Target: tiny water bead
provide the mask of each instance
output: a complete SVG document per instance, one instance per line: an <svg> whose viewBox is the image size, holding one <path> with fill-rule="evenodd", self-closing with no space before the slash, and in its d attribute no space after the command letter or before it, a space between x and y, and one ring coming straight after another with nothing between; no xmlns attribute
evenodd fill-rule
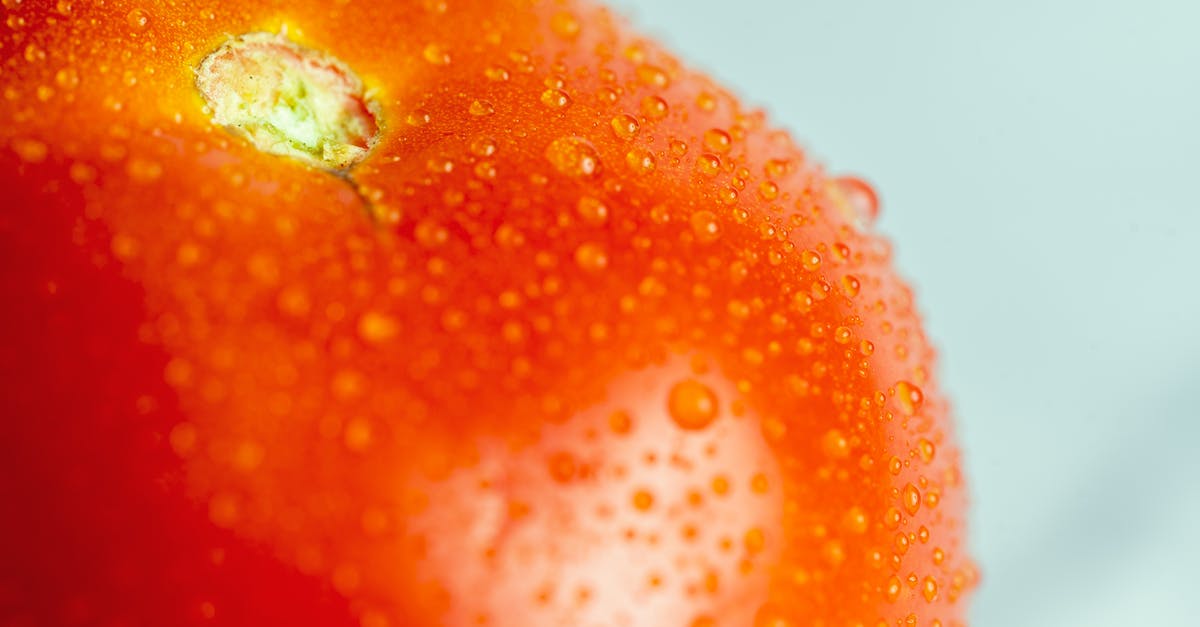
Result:
<svg viewBox="0 0 1200 627"><path fill-rule="evenodd" d="M696 171L708 177L716 176L721 170L721 161L718 156L710 153L705 153L698 157L696 163Z"/></svg>
<svg viewBox="0 0 1200 627"><path fill-rule="evenodd" d="M576 474L577 464L574 456L567 452L559 452L554 454L549 458L548 463L549 471L554 480L562 483L566 483L572 480Z"/></svg>
<svg viewBox="0 0 1200 627"><path fill-rule="evenodd" d="M589 196L584 196L579 199L576 207L577 213L582 220L587 224L593 226L602 226L608 221L609 213L609 209L603 202L596 198Z"/></svg>
<svg viewBox="0 0 1200 627"><path fill-rule="evenodd" d="M611 118L610 125L614 134L618 138L624 140L629 140L635 137L639 129L639 125L637 121L634 117L627 114L622 114Z"/></svg>
<svg viewBox="0 0 1200 627"><path fill-rule="evenodd" d="M583 178L595 176L601 172L601 163L595 147L585 139L577 137L561 137L552 141L548 146L545 152L545 157L559 173L574 178Z"/></svg>
<svg viewBox="0 0 1200 627"><path fill-rule="evenodd" d="M49 154L49 147L43 142L32 139L16 139L11 142L10 146L25 163L40 163L46 160Z"/></svg>
<svg viewBox="0 0 1200 627"><path fill-rule="evenodd" d="M484 70L484 74L487 79L492 82L505 82L510 79L511 75L508 69L498 66L492 66Z"/></svg>
<svg viewBox="0 0 1200 627"><path fill-rule="evenodd" d="M774 158L766 161L764 165L764 172L769 179L780 179L790 173L792 164L790 160L784 159Z"/></svg>
<svg viewBox="0 0 1200 627"><path fill-rule="evenodd" d="M665 100L658 96L651 95L645 97L641 102L640 109L642 114L647 118L651 120L659 120L665 118L669 112L669 105Z"/></svg>
<svg viewBox="0 0 1200 627"><path fill-rule="evenodd" d="M77 69L73 67L69 67L58 70L55 75L55 83L61 88L67 90L75 89L80 84L80 75Z"/></svg>
<svg viewBox="0 0 1200 627"><path fill-rule="evenodd" d="M848 510L844 518L844 527L853 534L864 534L869 528L869 522L866 511L860 507L856 506Z"/></svg>
<svg viewBox="0 0 1200 627"><path fill-rule="evenodd" d="M432 120L432 115L426 110L418 108L408 113L405 118L405 122L410 126L415 127L420 127L428 125Z"/></svg>
<svg viewBox="0 0 1200 627"><path fill-rule="evenodd" d="M848 457L850 450L850 443L844 434L839 429L831 429L822 437L821 444L822 451L831 459L839 460Z"/></svg>
<svg viewBox="0 0 1200 627"><path fill-rule="evenodd" d="M449 65L451 61L450 53L440 45L433 43L429 43L423 48L422 55L426 62L436 66L442 66Z"/></svg>
<svg viewBox="0 0 1200 627"><path fill-rule="evenodd" d="M702 210L694 213L690 219L690 224L698 242L706 244L716 241L720 236L721 232L720 225L715 214L707 210Z"/></svg>
<svg viewBox="0 0 1200 627"><path fill-rule="evenodd" d="M558 36L567 40L574 40L579 36L581 29L581 24L578 18L570 12L562 11L553 15L550 21L551 30Z"/></svg>
<svg viewBox="0 0 1200 627"><path fill-rule="evenodd" d="M918 442L917 450L922 461L928 464L933 461L935 454L935 445L929 440L925 438L921 438Z"/></svg>
<svg viewBox="0 0 1200 627"><path fill-rule="evenodd" d="M902 493L902 499L905 510L911 515L916 514L920 507L921 503L921 496L917 487L910 483L904 486Z"/></svg>
<svg viewBox="0 0 1200 627"><path fill-rule="evenodd" d="M542 104L552 109L562 109L571 104L571 99L567 93L560 89L556 88L549 88L542 92L540 99Z"/></svg>
<svg viewBox="0 0 1200 627"><path fill-rule="evenodd" d="M668 400L668 413L677 426L686 430L700 430L709 426L716 418L718 414L718 402L716 394L709 386L695 379L687 379L675 384L670 390Z"/></svg>
<svg viewBox="0 0 1200 627"><path fill-rule="evenodd" d="M604 270L608 264L608 255L605 249L602 245L595 243L584 243L577 248L575 252L575 260L579 267L590 272L598 272Z"/></svg>
<svg viewBox="0 0 1200 627"><path fill-rule="evenodd" d="M763 200L772 201L778 198L780 191L779 187L774 181L765 181L760 184L758 189L759 195Z"/></svg>
<svg viewBox="0 0 1200 627"><path fill-rule="evenodd" d="M714 153L720 154L729 152L732 144L732 139L728 133L719 129L710 129L704 133L703 139L703 143L706 148Z"/></svg>
<svg viewBox="0 0 1200 627"><path fill-rule="evenodd" d="M906 415L911 416L916 414L922 406L924 399L921 389L912 383L905 381L900 381L895 386L895 394L901 411Z"/></svg>
<svg viewBox="0 0 1200 627"><path fill-rule="evenodd" d="M877 193L871 185L860 178L847 176L834 179L830 182L840 191L839 206L843 207L846 217L856 224L861 227L871 226L878 218L879 212L879 202Z"/></svg>
<svg viewBox="0 0 1200 627"><path fill-rule="evenodd" d="M665 88L670 85L670 77L665 70L657 66L648 64L644 64L637 67L635 71L637 78L642 84L660 89Z"/></svg>
<svg viewBox="0 0 1200 627"><path fill-rule="evenodd" d="M145 10L140 8L136 8L129 11L126 15L126 21L130 28L135 31L141 31L147 29L151 23L150 14Z"/></svg>
<svg viewBox="0 0 1200 627"><path fill-rule="evenodd" d="M629 413L625 411L618 410L610 414L608 420L609 429L615 434L620 435L629 434L633 427L633 420Z"/></svg>
<svg viewBox="0 0 1200 627"><path fill-rule="evenodd" d="M930 576L926 576L922 582L921 591L922 589L922 595L927 602L932 603L936 598L938 594L938 585L935 579Z"/></svg>
<svg viewBox="0 0 1200 627"><path fill-rule="evenodd" d="M468 112L475 117L484 117L489 116L495 113L495 108L493 104L485 100L475 100L468 106Z"/></svg>
<svg viewBox="0 0 1200 627"><path fill-rule="evenodd" d="M626 153L626 160L627 164L632 171L637 174L648 174L652 172L656 169L656 161L653 153L647 149L635 148Z"/></svg>
<svg viewBox="0 0 1200 627"><path fill-rule="evenodd" d="M858 278L852 275L845 275L841 281L841 286L843 294L850 298L856 297L861 292L861 283Z"/></svg>
<svg viewBox="0 0 1200 627"><path fill-rule="evenodd" d="M821 257L820 253L812 250L805 250L800 255L801 263L804 269L813 272L820 268L822 258Z"/></svg>
<svg viewBox="0 0 1200 627"><path fill-rule="evenodd" d="M358 331L361 338L369 344L381 344L393 339L397 336L400 330L400 325L394 317L381 312L369 311L361 317L358 326Z"/></svg>

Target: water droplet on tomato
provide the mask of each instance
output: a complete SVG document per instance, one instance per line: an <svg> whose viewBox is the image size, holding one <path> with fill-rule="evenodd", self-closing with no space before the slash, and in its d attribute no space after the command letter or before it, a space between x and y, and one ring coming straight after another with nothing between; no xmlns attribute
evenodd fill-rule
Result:
<svg viewBox="0 0 1200 627"><path fill-rule="evenodd" d="M863 534L869 529L869 522L865 510L857 506L853 506L847 511L843 519L843 526L849 531L854 534Z"/></svg>
<svg viewBox="0 0 1200 627"><path fill-rule="evenodd" d="M565 175L575 178L591 177L599 173L601 169L601 164L597 151L587 140L576 137L561 137L551 142L545 153L546 158L557 171Z"/></svg>
<svg viewBox="0 0 1200 627"><path fill-rule="evenodd" d="M450 53L441 46L434 43L430 43L422 50L422 55L426 62L436 66L443 66L448 65L451 61Z"/></svg>
<svg viewBox="0 0 1200 627"><path fill-rule="evenodd" d="M639 148L635 148L626 153L626 164L637 174L647 174L653 172L656 168L656 161L654 155L650 151Z"/></svg>
<svg viewBox="0 0 1200 627"><path fill-rule="evenodd" d="M696 163L696 170L702 174L709 176L714 176L720 172L721 166L721 161L718 156L710 153L706 153L699 156Z"/></svg>
<svg viewBox="0 0 1200 627"><path fill-rule="evenodd" d="M918 441L917 451L920 457L926 463L930 463L934 459L935 453L935 445L929 440L921 437Z"/></svg>
<svg viewBox="0 0 1200 627"><path fill-rule="evenodd" d="M902 591L902 584L900 580L897 576L893 575L888 578L884 591L887 601L895 603L897 601Z"/></svg>
<svg viewBox="0 0 1200 627"><path fill-rule="evenodd" d="M703 210L693 213L690 219L690 224L698 242L703 243L710 243L715 241L720 238L721 232L720 225L715 214L707 210Z"/></svg>
<svg viewBox="0 0 1200 627"><path fill-rule="evenodd" d="M469 114L476 117L483 117L491 115L495 112L495 108L493 104L485 100L475 100L469 105L468 110Z"/></svg>
<svg viewBox="0 0 1200 627"><path fill-rule="evenodd" d="M24 57L28 63L39 63L46 60L46 50L34 43L29 43L24 50Z"/></svg>
<svg viewBox="0 0 1200 627"><path fill-rule="evenodd" d="M922 595L926 601L932 603L937 598L938 592L938 585L935 579L930 576L926 576L922 583Z"/></svg>
<svg viewBox="0 0 1200 627"><path fill-rule="evenodd" d="M360 452L365 451L372 441L373 437L371 424L365 418L353 418L346 423L343 433L343 442L347 449L353 452Z"/></svg>
<svg viewBox="0 0 1200 627"><path fill-rule="evenodd" d="M141 243L131 235L124 233L117 233L111 238L110 248L115 256L122 261L127 261L137 257L141 250Z"/></svg>
<svg viewBox="0 0 1200 627"><path fill-rule="evenodd" d="M551 31L563 39L572 40L579 36L581 28L580 20L573 14L566 11L562 11L555 14L551 17L550 23Z"/></svg>
<svg viewBox="0 0 1200 627"><path fill-rule="evenodd" d="M811 250L803 250L800 255L801 264L804 269L811 272L815 271L820 267L822 259L820 254L818 252Z"/></svg>
<svg viewBox="0 0 1200 627"><path fill-rule="evenodd" d="M843 459L849 455L850 449L849 441L841 431L836 429L831 429L821 438L821 447L823 452L831 459Z"/></svg>
<svg viewBox="0 0 1200 627"><path fill-rule="evenodd" d="M765 181L760 184L758 189L759 195L763 200L772 201L778 197L779 193L779 188L777 184L772 181Z"/></svg>
<svg viewBox="0 0 1200 627"><path fill-rule="evenodd" d="M395 318L384 313L369 311L360 318L358 325L358 332L361 338L368 343L375 344L383 343L395 338L399 331L399 325Z"/></svg>
<svg viewBox="0 0 1200 627"><path fill-rule="evenodd" d="M861 289L861 284L857 277L850 275L845 275L841 281L841 286L843 294L850 298L856 297L859 293Z"/></svg>
<svg viewBox="0 0 1200 627"><path fill-rule="evenodd" d="M789 173L791 166L791 162L786 159L769 159L764 166L764 171L769 178L776 179L781 178Z"/></svg>
<svg viewBox="0 0 1200 627"><path fill-rule="evenodd" d="M639 127L637 120L634 117L627 114L621 114L611 118L610 125L614 134L618 138L624 140L630 140L637 134Z"/></svg>
<svg viewBox="0 0 1200 627"><path fill-rule="evenodd" d="M481 157L488 157L493 155L497 149L497 144L495 140L487 136L480 136L472 140L468 148L471 154Z"/></svg>
<svg viewBox="0 0 1200 627"><path fill-rule="evenodd" d="M577 248L574 256L576 262L582 269L593 272L598 272L604 270L608 264L608 258L606 250L600 244L592 243L584 243Z"/></svg>
<svg viewBox="0 0 1200 627"><path fill-rule="evenodd" d="M715 392L708 386L701 382L694 379L688 379L677 383L671 388L668 398L668 413L677 426L687 430L699 430L708 427L718 415L718 402Z"/></svg>
<svg viewBox="0 0 1200 627"><path fill-rule="evenodd" d="M541 102L546 106L553 109L563 109L571 104L571 99L563 90L554 88L544 90L540 98Z"/></svg>
<svg viewBox="0 0 1200 627"><path fill-rule="evenodd" d="M142 31L149 27L151 19L150 14L145 10L140 8L136 8L129 11L126 15L126 22L134 31Z"/></svg>
<svg viewBox="0 0 1200 627"><path fill-rule="evenodd" d="M603 225L607 222L609 213L607 206L602 201L590 196L582 196L577 203L577 213L584 222L592 226L599 226Z"/></svg>
<svg viewBox="0 0 1200 627"><path fill-rule="evenodd" d="M902 514L896 507L890 507L885 512L882 519L885 528L893 530L898 528L902 521Z"/></svg>
<svg viewBox="0 0 1200 627"><path fill-rule="evenodd" d="M901 497L904 508L911 515L916 514L920 507L921 503L921 496L918 488L911 483L907 483L903 488Z"/></svg>
<svg viewBox="0 0 1200 627"><path fill-rule="evenodd" d="M210 521L218 527L227 529L233 526L241 517L241 509L238 497L230 493L222 492L213 496L208 502L208 512Z"/></svg>
<svg viewBox="0 0 1200 627"><path fill-rule="evenodd" d="M657 120L665 118L669 111L668 103L660 97L652 95L643 98L640 108L643 115L652 120Z"/></svg>
<svg viewBox="0 0 1200 627"><path fill-rule="evenodd" d="M719 129L712 129L705 131L703 137L703 143L708 150L720 154L728 152L731 148L732 140L728 133Z"/></svg>
<svg viewBox="0 0 1200 627"><path fill-rule="evenodd" d="M627 411L619 410L609 415L608 425L613 434L622 435L629 433L632 429L632 418Z"/></svg>
<svg viewBox="0 0 1200 627"><path fill-rule="evenodd" d="M574 456L567 452L559 452L550 456L548 463L549 471L553 479L559 482L564 483L571 481L576 474L577 466Z"/></svg>
<svg viewBox="0 0 1200 627"><path fill-rule="evenodd" d="M510 74L508 70L499 66L492 66L484 70L485 77L492 82L504 82L509 80Z"/></svg>
<svg viewBox="0 0 1200 627"><path fill-rule="evenodd" d="M37 140L27 139L17 139L12 141L11 146L20 158L27 163L41 163L47 158L49 151L48 146L43 142Z"/></svg>
<svg viewBox="0 0 1200 627"><path fill-rule="evenodd" d="M939 547L935 547L932 553L932 560L935 565L940 565L944 562L945 558L945 550Z"/></svg>
<svg viewBox="0 0 1200 627"><path fill-rule="evenodd" d="M743 544L747 552L752 554L761 552L764 550L766 543L765 535L761 529L756 527L749 530L743 535Z"/></svg>
<svg viewBox="0 0 1200 627"><path fill-rule="evenodd" d="M646 85L659 88L666 88L670 83L670 79L666 71L659 67L648 64L637 66L635 73L639 82Z"/></svg>
<svg viewBox="0 0 1200 627"><path fill-rule="evenodd" d="M848 216L855 224L861 228L872 225L879 216L879 206L878 195L872 186L861 178L847 176L837 178L832 181L840 191L843 203L848 212Z"/></svg>
<svg viewBox="0 0 1200 627"><path fill-rule="evenodd" d="M423 109L415 109L406 116L406 123L411 126L418 127L424 126L430 123L432 119L431 114L427 111Z"/></svg>
<svg viewBox="0 0 1200 627"><path fill-rule="evenodd" d="M924 399L921 389L915 385L906 381L899 381L895 387L895 392L900 409L906 415L912 416L920 409Z"/></svg>
<svg viewBox="0 0 1200 627"><path fill-rule="evenodd" d="M78 72L75 68L62 68L55 73L55 82L60 88L68 90L76 88L80 82L80 76Z"/></svg>

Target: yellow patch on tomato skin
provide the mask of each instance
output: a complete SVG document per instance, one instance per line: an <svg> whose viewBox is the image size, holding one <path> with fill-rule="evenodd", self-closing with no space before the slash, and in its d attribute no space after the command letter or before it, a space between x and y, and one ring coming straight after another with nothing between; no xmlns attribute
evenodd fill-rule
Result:
<svg viewBox="0 0 1200 627"><path fill-rule="evenodd" d="M293 157L325 169L345 171L364 158L376 142L379 132L378 105L367 96L361 79L342 61L322 51L303 47L278 34L255 32L235 37L204 58L197 71L196 84L211 111L213 121L248 139L255 147L267 153Z"/></svg>

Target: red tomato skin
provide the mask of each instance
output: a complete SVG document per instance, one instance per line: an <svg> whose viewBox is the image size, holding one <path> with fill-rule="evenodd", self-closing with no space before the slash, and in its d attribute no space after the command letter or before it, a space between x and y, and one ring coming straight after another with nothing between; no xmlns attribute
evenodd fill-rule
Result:
<svg viewBox="0 0 1200 627"><path fill-rule="evenodd" d="M852 187L829 177L766 119L596 7L571 3L529 3L221 6L199 2L177 7L15 5L5 29L0 175L10 198L0 214L2 415L3 491L15 513L0 530L0 624L294 624L332 625L521 624L894 624L909 618L959 625L976 576L963 539L964 491L953 434L910 292L891 269L888 246L862 222ZM361 73L379 101L382 135L372 155L343 178L262 152L209 121L191 81L199 60L231 34L282 27L299 42L328 51Z"/></svg>

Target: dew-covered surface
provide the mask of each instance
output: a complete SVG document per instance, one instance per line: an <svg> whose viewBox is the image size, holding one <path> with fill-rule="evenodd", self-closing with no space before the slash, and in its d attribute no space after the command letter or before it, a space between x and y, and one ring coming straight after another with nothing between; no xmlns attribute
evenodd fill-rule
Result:
<svg viewBox="0 0 1200 627"><path fill-rule="evenodd" d="M10 623L474 625L959 625L977 573L964 544L962 465L911 294L892 271L890 246L873 232L875 193L856 177L832 177L764 117L601 9L567 3L181 4L159 5L6 2L0 42L0 169L12 200L1 215L5 394L4 488L17 515L2 531L0 615ZM340 174L264 151L213 122L195 85L195 68L234 33L285 32L291 42L330 54L362 78L380 129L368 155Z"/></svg>
<svg viewBox="0 0 1200 627"><path fill-rule="evenodd" d="M1200 218L1193 171L1200 146L1200 81L1189 79L1200 60L1200 41L1193 34L1200 6L1186 0L1123 3L1065 2L872 4L746 0L733 11L721 1L613 0L640 25L768 111L835 172L861 173L875 185L883 205L878 228L893 240L900 273L912 279L928 333L942 356L938 377L954 402L971 494L970 543L984 580L972 598L970 618L977 627L1179 625L1195 622L1194 567L1200 552L1200 500L1196 498L1198 414L1194 397L1200 375L1200 295L1191 287L1200 252L1193 242ZM814 84L834 97L814 97Z"/></svg>

